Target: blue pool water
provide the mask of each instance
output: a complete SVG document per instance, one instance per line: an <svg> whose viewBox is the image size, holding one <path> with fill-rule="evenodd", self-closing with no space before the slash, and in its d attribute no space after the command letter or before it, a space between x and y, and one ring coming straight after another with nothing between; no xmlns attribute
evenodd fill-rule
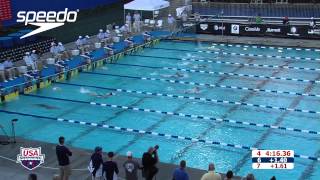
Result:
<svg viewBox="0 0 320 180"><path fill-rule="evenodd" d="M220 122L198 118L196 116L212 117L238 121L316 131L320 131L320 114L314 113L320 111L320 97L301 95L301 93L316 95L320 94L320 82L310 83L291 80L274 80L252 77L240 77L236 75L223 75L211 74L205 72L218 72L290 78L309 80L320 80L319 70L303 69L299 70L276 67L285 66L320 69L320 62L313 59L319 58L320 52L312 50L262 47L217 45L211 50L229 53L224 55L204 52L211 45L206 43L176 42L164 41L152 48L148 48L137 54L125 57L116 64L108 64L91 72L83 72L71 80L58 83L30 95L21 95L17 100L1 105L0 109L8 112L0 112L1 122L9 132L11 118L18 118L17 128L18 136L34 140L56 143L57 137L62 135L66 137L68 145L81 148L92 149L99 144L106 151L114 151L123 155L129 150L139 157L148 147L156 144L160 146L160 161L178 164L182 159L186 159L189 167L206 169L209 162L215 162L217 172L225 172L229 169L242 176L250 172L254 173L259 179L267 179L274 175L279 179L311 179L315 180L320 178L320 165L318 161L295 157L295 170L253 170L251 166L251 154L250 150L165 137L113 130L63 122L59 122L46 118L33 117L6 113L12 112L104 124L121 127L213 141L265 149L289 149L294 150L296 154L319 158L320 150L319 135L301 132L266 128L226 122ZM187 117L113 107L105 107L82 103L76 101L93 102L155 110L163 112L181 113L195 116ZM283 58L268 58L264 57L231 55L230 53L241 53L249 54L309 58L313 60L295 60ZM112 97L98 97L97 94L103 95L114 90L121 89ZM243 66L244 63L272 65L272 67L263 67ZM308 112L301 112L277 109L277 107L305 110ZM196 87L200 87L200 93L185 93ZM238 63L234 64L213 63L207 61L216 61ZM201 84L194 86L193 82L217 85L213 87ZM156 95L155 93L178 95L174 97ZM249 89L274 90L274 92L254 91ZM180 69L197 70L197 72L185 72ZM242 102L247 104L238 105L231 102ZM178 72L184 77L173 77ZM250 104L265 105L257 107L250 106ZM293 92L297 94L287 94L282 91ZM192 98L177 98L177 96L186 96ZM150 92L150 94L140 93L136 91ZM243 87L236 89L229 86ZM172 69L167 68L179 68L180 70ZM209 101L198 98L207 98ZM224 100L218 102L212 100ZM73 102L68 100L78 100Z"/></svg>

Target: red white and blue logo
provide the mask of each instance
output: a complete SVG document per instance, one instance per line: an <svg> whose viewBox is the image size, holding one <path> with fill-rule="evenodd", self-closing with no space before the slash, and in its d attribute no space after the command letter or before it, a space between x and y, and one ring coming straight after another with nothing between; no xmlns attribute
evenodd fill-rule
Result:
<svg viewBox="0 0 320 180"><path fill-rule="evenodd" d="M17 163L19 163L24 167L29 170L33 170L40 166L40 165L44 163L45 155L43 154L41 154L41 147L35 148L28 148L20 147L20 154L17 155Z"/></svg>

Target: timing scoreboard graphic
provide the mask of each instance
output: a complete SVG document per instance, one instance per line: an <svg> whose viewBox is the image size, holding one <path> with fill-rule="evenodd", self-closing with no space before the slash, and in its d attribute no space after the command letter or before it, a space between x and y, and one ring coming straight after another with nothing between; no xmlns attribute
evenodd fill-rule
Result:
<svg viewBox="0 0 320 180"><path fill-rule="evenodd" d="M294 151L292 150L253 150L252 153L252 168L255 169L293 169L294 167Z"/></svg>

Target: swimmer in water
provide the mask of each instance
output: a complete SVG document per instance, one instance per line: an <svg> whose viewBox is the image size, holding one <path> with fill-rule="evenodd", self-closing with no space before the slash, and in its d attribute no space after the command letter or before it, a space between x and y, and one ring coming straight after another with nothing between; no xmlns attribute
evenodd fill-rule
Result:
<svg viewBox="0 0 320 180"><path fill-rule="evenodd" d="M170 75L166 75L168 74L161 75L162 77L169 78L183 78L188 76L188 75L178 72L174 73L176 74Z"/></svg>
<svg viewBox="0 0 320 180"><path fill-rule="evenodd" d="M207 65L199 64L197 65L192 66L192 68L197 69L203 69L207 68Z"/></svg>
<svg viewBox="0 0 320 180"><path fill-rule="evenodd" d="M200 88L198 87L194 87L196 88L189 89L184 92L186 94L199 94L200 92Z"/></svg>
<svg viewBox="0 0 320 180"><path fill-rule="evenodd" d="M43 108L49 110L60 109L57 107L44 104L32 104L35 106Z"/></svg>
<svg viewBox="0 0 320 180"><path fill-rule="evenodd" d="M103 94L99 94L94 92L89 93L90 96L92 96L100 98L106 98L111 96L116 95L115 93L111 92Z"/></svg>

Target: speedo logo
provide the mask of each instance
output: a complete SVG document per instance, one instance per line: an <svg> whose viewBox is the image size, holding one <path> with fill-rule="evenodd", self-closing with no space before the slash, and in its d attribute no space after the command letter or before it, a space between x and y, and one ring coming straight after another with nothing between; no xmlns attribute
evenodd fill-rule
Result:
<svg viewBox="0 0 320 180"><path fill-rule="evenodd" d="M22 39L42 32L55 28L62 26L67 22L75 22L77 18L77 14L80 10L74 11L68 11L68 7L64 9L66 10L57 12L53 11L47 11L49 12L43 11L37 11L39 12L31 11L19 11L17 14L17 22L22 23L26 25L30 24L36 26L40 27L39 28L25 35L20 37L20 39Z"/></svg>

